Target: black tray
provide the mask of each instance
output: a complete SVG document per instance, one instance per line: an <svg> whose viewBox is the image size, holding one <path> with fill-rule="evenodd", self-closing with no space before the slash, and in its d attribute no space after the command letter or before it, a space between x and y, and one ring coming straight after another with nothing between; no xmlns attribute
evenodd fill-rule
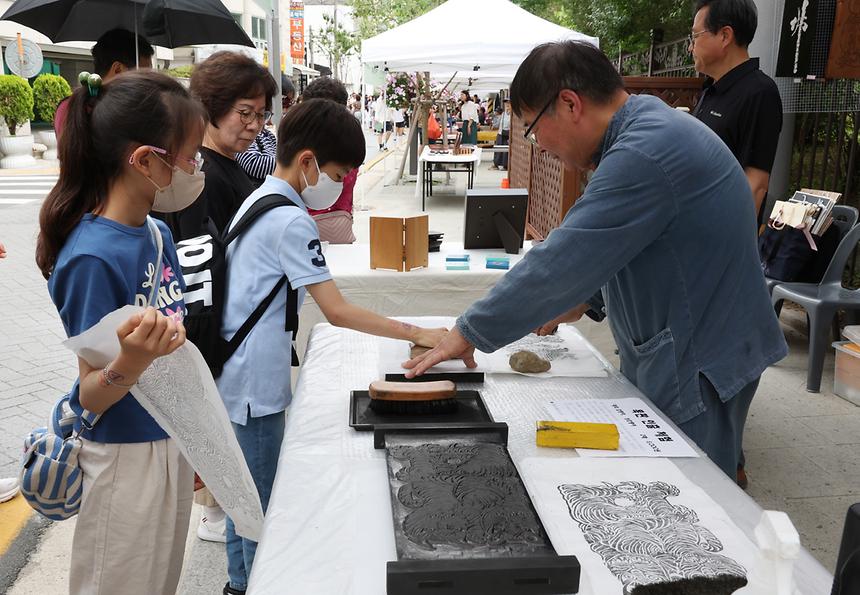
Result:
<svg viewBox="0 0 860 595"><path fill-rule="evenodd" d="M461 383L485 383L484 372L467 371L462 372L432 372L411 378L407 378L404 373L385 373L385 381L404 382L425 382L449 380L456 384Z"/></svg>
<svg viewBox="0 0 860 595"><path fill-rule="evenodd" d="M419 425L423 426L436 424L467 423L479 424L493 421L478 391L470 390L457 391L455 398L459 401L456 411L451 413L423 414L391 414L377 413L369 408L370 396L368 391L352 391L350 399L349 425L357 431L373 431L376 425L393 424L400 426Z"/></svg>

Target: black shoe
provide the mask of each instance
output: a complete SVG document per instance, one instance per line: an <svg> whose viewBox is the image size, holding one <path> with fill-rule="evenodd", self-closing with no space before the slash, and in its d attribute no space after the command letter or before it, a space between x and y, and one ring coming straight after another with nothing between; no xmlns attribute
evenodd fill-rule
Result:
<svg viewBox="0 0 860 595"><path fill-rule="evenodd" d="M227 582L224 587L223 591L223 595L245 595L246 591L242 590L235 589L229 586L231 585Z"/></svg>

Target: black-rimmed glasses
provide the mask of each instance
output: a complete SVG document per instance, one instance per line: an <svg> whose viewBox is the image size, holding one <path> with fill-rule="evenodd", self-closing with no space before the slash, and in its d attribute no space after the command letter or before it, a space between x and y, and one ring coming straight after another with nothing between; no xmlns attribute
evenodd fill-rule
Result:
<svg viewBox="0 0 860 595"><path fill-rule="evenodd" d="M557 96L554 95L538 114L524 133L524 138L531 144L537 146L538 144L536 134L533 130L535 126L541 117L546 111L556 100Z"/></svg>

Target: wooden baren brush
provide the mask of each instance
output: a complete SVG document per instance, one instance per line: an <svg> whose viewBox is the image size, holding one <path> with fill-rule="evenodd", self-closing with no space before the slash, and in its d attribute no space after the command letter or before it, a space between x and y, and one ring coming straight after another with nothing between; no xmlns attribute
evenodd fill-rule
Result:
<svg viewBox="0 0 860 595"><path fill-rule="evenodd" d="M369 393L371 398L369 408L378 413L405 414L430 414L451 413L456 411L457 405L455 384L450 381L439 381L418 383L408 382L395 382L378 380L371 383L369 387Z"/></svg>

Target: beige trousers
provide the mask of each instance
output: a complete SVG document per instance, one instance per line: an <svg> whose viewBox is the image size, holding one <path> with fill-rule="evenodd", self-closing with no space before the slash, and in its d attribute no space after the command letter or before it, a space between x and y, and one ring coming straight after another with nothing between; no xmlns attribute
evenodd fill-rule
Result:
<svg viewBox="0 0 860 595"><path fill-rule="evenodd" d="M85 440L79 456L79 463L83 473L83 497L74 535L70 574L70 595L169 595L176 592L181 572L193 494L193 471L172 439L144 443L104 444Z"/></svg>

